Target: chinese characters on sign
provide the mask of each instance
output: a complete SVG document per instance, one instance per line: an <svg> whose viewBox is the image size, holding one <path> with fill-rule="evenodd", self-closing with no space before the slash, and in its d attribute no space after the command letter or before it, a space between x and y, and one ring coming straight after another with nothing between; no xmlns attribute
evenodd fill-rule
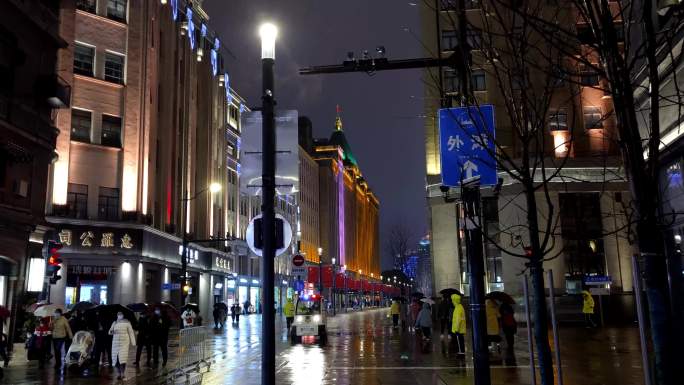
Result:
<svg viewBox="0 0 684 385"><path fill-rule="evenodd" d="M495 185L498 179L497 175L495 154L496 150L493 139L495 138L494 115L493 107L489 105L439 109L439 117L442 183L447 186L458 186L464 181L479 176L481 185Z"/></svg>
<svg viewBox="0 0 684 385"><path fill-rule="evenodd" d="M216 268L227 270L231 270L231 265L230 260L220 257L216 257L215 260L215 264Z"/></svg>
<svg viewBox="0 0 684 385"><path fill-rule="evenodd" d="M95 231L89 230L82 231L78 239L81 241L79 246L90 248L97 244ZM100 238L99 247L106 248L112 248L117 247L115 233L113 232L102 232ZM62 229L58 234L60 242L61 243L66 246L72 246L73 234L73 230L66 229ZM120 240L119 247L125 249L130 249L134 247L133 240L131 236L127 233L124 233Z"/></svg>

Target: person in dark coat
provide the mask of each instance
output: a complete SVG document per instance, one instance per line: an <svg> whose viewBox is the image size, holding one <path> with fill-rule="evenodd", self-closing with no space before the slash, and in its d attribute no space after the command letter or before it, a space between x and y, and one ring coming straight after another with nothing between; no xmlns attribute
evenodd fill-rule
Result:
<svg viewBox="0 0 684 385"><path fill-rule="evenodd" d="M515 320L513 307L509 304L504 302L499 306L499 311L501 315L501 322L502 330L504 334L506 341L506 355L509 360L514 358L514 337L517 332L517 321Z"/></svg>
<svg viewBox="0 0 684 385"><path fill-rule="evenodd" d="M444 337L446 329L447 335L451 329L451 322L453 311L453 305L450 299L445 295L439 305L438 317L440 321L440 331L441 337Z"/></svg>
<svg viewBox="0 0 684 385"><path fill-rule="evenodd" d="M113 366L111 353L112 345L112 337L108 332L111 325L111 322L106 315L96 311L94 316L91 320L89 328L94 332L95 338L94 356L98 367L106 354L109 366Z"/></svg>
<svg viewBox="0 0 684 385"><path fill-rule="evenodd" d="M219 329L219 325L221 324L221 313L218 304L214 304L212 315L213 315L214 325L214 329Z"/></svg>
<svg viewBox="0 0 684 385"><path fill-rule="evenodd" d="M161 349L162 361L162 365L165 366L168 358L168 344L170 324L169 318L160 311L162 309L156 308L150 322L150 326L151 333L150 333L153 350L153 365L158 367L159 359L159 352Z"/></svg>
<svg viewBox="0 0 684 385"><path fill-rule="evenodd" d="M152 345L150 325L150 321L148 317L145 313L141 313L141 314L138 320L138 328L136 354L136 358L134 364L136 367L139 366L141 354L144 347L146 351L146 366L150 366L152 357Z"/></svg>

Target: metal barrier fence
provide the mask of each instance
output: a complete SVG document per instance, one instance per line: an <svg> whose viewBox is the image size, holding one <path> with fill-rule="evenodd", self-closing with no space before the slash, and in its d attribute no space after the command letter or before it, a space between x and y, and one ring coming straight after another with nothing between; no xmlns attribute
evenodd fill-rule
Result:
<svg viewBox="0 0 684 385"><path fill-rule="evenodd" d="M202 326L181 329L179 334L178 357L176 368L172 376L172 382L175 384L189 384L200 383L202 378L202 373L209 370L211 364L208 356L209 348L209 332L207 328Z"/></svg>

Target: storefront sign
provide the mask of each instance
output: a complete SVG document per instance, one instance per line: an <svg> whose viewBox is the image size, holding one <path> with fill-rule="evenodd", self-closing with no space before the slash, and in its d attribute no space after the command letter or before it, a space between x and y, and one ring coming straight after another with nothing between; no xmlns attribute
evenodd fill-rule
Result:
<svg viewBox="0 0 684 385"><path fill-rule="evenodd" d="M611 284L612 280L611 276L605 276L602 275L598 276L588 276L584 277L584 281L586 285L602 285Z"/></svg>
<svg viewBox="0 0 684 385"><path fill-rule="evenodd" d="M140 247L139 240L138 230L90 228L84 227L82 228L61 228L57 234L57 240L64 245L66 249L109 249L127 251Z"/></svg>
<svg viewBox="0 0 684 385"><path fill-rule="evenodd" d="M163 283L162 286L162 290L179 290L181 286L181 284L179 283Z"/></svg>
<svg viewBox="0 0 684 385"><path fill-rule="evenodd" d="M230 272L232 267L232 261L228 258L227 258L220 256L215 256L214 259L214 269L217 270L226 271Z"/></svg>
<svg viewBox="0 0 684 385"><path fill-rule="evenodd" d="M69 272L75 274L91 274L104 275L108 275L112 274L113 268L112 266L99 266L77 265L69 265Z"/></svg>

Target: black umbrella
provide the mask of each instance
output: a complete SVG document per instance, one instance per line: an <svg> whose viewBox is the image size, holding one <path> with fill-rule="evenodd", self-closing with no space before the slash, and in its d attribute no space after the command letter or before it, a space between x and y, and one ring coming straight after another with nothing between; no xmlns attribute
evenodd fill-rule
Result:
<svg viewBox="0 0 684 385"><path fill-rule="evenodd" d="M187 303L180 309L183 311L189 309L195 312L195 313L199 313L200 312L198 304L194 303Z"/></svg>
<svg viewBox="0 0 684 385"><path fill-rule="evenodd" d="M459 290L452 288L441 289L440 294L441 294L445 296L449 296L453 294L457 294L461 296L463 296L463 292L462 294Z"/></svg>
<svg viewBox="0 0 684 385"><path fill-rule="evenodd" d="M145 303L133 303L125 306L134 312L141 313L146 312L149 308L149 306Z"/></svg>
<svg viewBox="0 0 684 385"><path fill-rule="evenodd" d="M419 298L423 298L426 296L423 293L419 292L415 292L411 294L411 297L421 299Z"/></svg>
<svg viewBox="0 0 684 385"><path fill-rule="evenodd" d="M133 328L137 328L137 320L133 311L125 306L118 304L113 304L109 305L100 305L90 309L85 313L92 318L96 313L99 314L98 318L106 323L115 321L118 312L122 313L126 319L130 321Z"/></svg>
<svg viewBox="0 0 684 385"><path fill-rule="evenodd" d="M491 299L499 301L503 303L512 304L516 304L516 301L508 294L504 292L500 291L494 291L487 294L486 294L485 298L487 299Z"/></svg>
<svg viewBox="0 0 684 385"><path fill-rule="evenodd" d="M97 306L97 305L91 302L87 301L81 301L74 305L70 311L73 312L80 311L84 311L88 310Z"/></svg>
<svg viewBox="0 0 684 385"><path fill-rule="evenodd" d="M173 305L167 302L161 302L155 304L151 306L151 309L160 309L162 313L165 313L168 318L173 319L177 319L180 317L180 313L177 308Z"/></svg>

